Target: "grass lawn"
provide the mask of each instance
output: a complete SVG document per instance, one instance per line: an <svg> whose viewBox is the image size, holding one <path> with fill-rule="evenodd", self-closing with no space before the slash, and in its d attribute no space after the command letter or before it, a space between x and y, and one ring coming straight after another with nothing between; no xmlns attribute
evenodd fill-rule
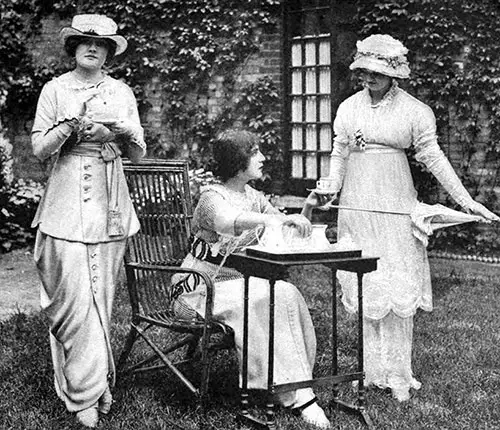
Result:
<svg viewBox="0 0 500 430"><path fill-rule="evenodd" d="M368 411L377 429L500 429L500 304L497 278L485 275L474 276L456 275L449 277L434 277L435 310L431 313L418 312L415 321L413 364L415 375L424 385L407 403L397 403L386 390L370 389L367 393ZM119 380L114 392L116 402L109 417L102 420L100 429L176 429L176 423L188 429L247 429L235 419L238 406L237 369L234 354L223 352L214 363L211 382L211 398L206 411L202 412L183 387L167 371ZM29 315L19 314L0 324L0 429L75 429L80 428L56 396L52 381L52 371L46 322L40 314ZM328 328L330 311L328 273L323 267L311 267L293 272L292 281L301 288L309 304L316 325L318 344L316 375L328 375L330 345ZM355 365L355 320L339 307L340 362L345 370ZM117 356L128 328L128 298L123 287L117 297L112 337ZM327 387L316 391L336 429L364 429L357 417L339 411L337 416L329 404L331 395ZM279 428L296 430L308 428L285 411L277 410ZM352 399L354 394L348 383L340 389L345 398Z"/></svg>

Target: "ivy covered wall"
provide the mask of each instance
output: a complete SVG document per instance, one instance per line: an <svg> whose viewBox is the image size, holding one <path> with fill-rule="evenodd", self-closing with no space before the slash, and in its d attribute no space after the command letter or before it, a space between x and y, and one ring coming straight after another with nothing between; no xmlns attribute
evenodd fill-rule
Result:
<svg viewBox="0 0 500 430"><path fill-rule="evenodd" d="M148 0L112 2L92 1L80 2L77 9L72 1L46 2L31 0L18 0L10 5L2 4L7 20L0 24L13 37L8 43L16 43L15 51L5 43L0 48L11 56L13 67L2 69L0 112L9 139L14 143L15 174L43 180L45 175L44 166L32 157L29 142L29 132L36 102L42 85L52 77L72 68L71 61L63 55L58 39L59 28L70 23L74 13L102 13L112 17L119 23L119 32L129 40L128 53L108 66L113 77L124 79L132 87L139 103L141 118L146 130L149 155L157 157L190 157L192 167L205 167L209 158L210 141L219 128L238 122L250 127L262 136L270 156L267 171L283 171L279 127L279 90L281 78L280 2L272 0L256 1L213 0L165 1L152 2Z"/></svg>
<svg viewBox="0 0 500 430"><path fill-rule="evenodd" d="M389 0L383 1L367 0L358 2L357 20L360 38L375 33L388 33L403 41L410 51L409 59L412 66L412 75L407 84L409 92L415 95L432 107L437 119L439 143L449 158L473 197L498 213L500 209L498 198L500 190L500 59L500 3L496 0ZM475 223L443 230L434 236L431 246L459 248L477 250L486 255L500 250L500 241L497 225L484 226ZM439 200L451 206L455 204L446 196L436 193L435 181L421 167L414 164L414 172L420 197L432 201Z"/></svg>
<svg viewBox="0 0 500 430"><path fill-rule="evenodd" d="M72 1L16 0L0 3L2 39L0 43L0 115L3 126L8 128L4 134L14 145L16 175L43 178L43 167L30 154L28 137L37 97L44 82L72 66L61 54L56 31L78 11L104 13L114 18L120 25L120 31L131 42L128 54L111 64L110 73L130 83L139 101L142 120L146 127L150 155L164 157L190 155L192 167L207 166L210 143L217 129L238 122L250 127L262 135L267 156L268 189L283 182L283 144L281 140L280 119L281 4L279 0L87 0L76 3ZM498 212L500 131L500 48L500 6L496 0L364 0L348 3L352 10L352 30L361 38L374 33L389 33L402 40L409 49L413 73L406 88L432 107L437 117L440 143L474 196ZM500 247L495 230L479 233L472 227L469 233L465 227L453 236L468 244L476 238L486 250ZM414 171L420 195L427 199L438 199L435 184L424 170L415 163ZM341 9L347 1L333 1Z"/></svg>

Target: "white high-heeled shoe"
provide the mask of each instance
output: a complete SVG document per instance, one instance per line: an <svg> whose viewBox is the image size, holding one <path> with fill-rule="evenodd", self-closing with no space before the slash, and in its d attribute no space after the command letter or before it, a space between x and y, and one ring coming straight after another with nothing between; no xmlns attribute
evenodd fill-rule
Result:
<svg viewBox="0 0 500 430"><path fill-rule="evenodd" d="M97 403L86 409L76 412L76 420L82 425L89 428L95 428L98 426L99 420L97 405Z"/></svg>
<svg viewBox="0 0 500 430"><path fill-rule="evenodd" d="M109 387L108 386L102 395L99 399L98 404L98 412L104 414L108 414L110 411L113 400Z"/></svg>
<svg viewBox="0 0 500 430"><path fill-rule="evenodd" d="M327 429L331 428L331 424L324 412L322 408L316 403L313 403L301 411L301 417L304 421L317 427L321 429Z"/></svg>
<svg viewBox="0 0 500 430"><path fill-rule="evenodd" d="M408 401L411 397L410 393L410 389L418 390L421 388L422 384L414 378L411 378L409 385L396 385L392 387L392 396L400 402Z"/></svg>
<svg viewBox="0 0 500 430"><path fill-rule="evenodd" d="M400 402L408 401L410 399L410 395L409 388L392 388L392 396L397 400Z"/></svg>

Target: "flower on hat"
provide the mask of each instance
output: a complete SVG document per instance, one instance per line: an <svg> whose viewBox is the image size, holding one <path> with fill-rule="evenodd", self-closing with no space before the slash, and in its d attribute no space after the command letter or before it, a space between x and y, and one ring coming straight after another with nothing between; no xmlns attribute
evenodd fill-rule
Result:
<svg viewBox="0 0 500 430"><path fill-rule="evenodd" d="M361 69L367 69L391 77L404 79L409 77L410 70L406 56L408 52L407 48L399 41L391 36L386 34L377 34L368 37L365 39L356 43L357 51L353 62L350 66L350 70Z"/></svg>
<svg viewBox="0 0 500 430"><path fill-rule="evenodd" d="M60 34L61 40L64 45L69 37L80 36L109 39L116 43L116 50L115 55L119 55L125 51L128 45L127 41L124 37L117 34L117 24L110 18L104 15L94 14L81 14L74 16L70 27L65 27L61 29Z"/></svg>

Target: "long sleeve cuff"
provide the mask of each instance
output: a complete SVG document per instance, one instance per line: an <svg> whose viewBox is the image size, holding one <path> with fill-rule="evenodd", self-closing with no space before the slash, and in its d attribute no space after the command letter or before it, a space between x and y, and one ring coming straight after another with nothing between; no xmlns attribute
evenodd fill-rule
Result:
<svg viewBox="0 0 500 430"><path fill-rule="evenodd" d="M426 166L455 201L461 206L466 209L470 209L475 203L471 196L462 183L451 164L442 151L437 145L430 147L416 154L416 159L421 162L423 162Z"/></svg>
<svg viewBox="0 0 500 430"><path fill-rule="evenodd" d="M44 133L42 132L33 132L32 137L33 147L35 156L41 160L44 160L56 153L62 146L72 133L74 129L66 121L59 123L49 130Z"/></svg>
<svg viewBox="0 0 500 430"><path fill-rule="evenodd" d="M119 124L118 128L117 133L120 136L126 141L131 144L133 144L143 149L144 153L146 150L146 144L144 140L144 132L142 127L133 123L129 121L124 121Z"/></svg>
<svg viewBox="0 0 500 430"><path fill-rule="evenodd" d="M346 160L349 155L350 150L345 144L334 142L333 149L330 158L329 173L328 177L331 181L330 188L332 192L337 192L341 189L346 170Z"/></svg>

